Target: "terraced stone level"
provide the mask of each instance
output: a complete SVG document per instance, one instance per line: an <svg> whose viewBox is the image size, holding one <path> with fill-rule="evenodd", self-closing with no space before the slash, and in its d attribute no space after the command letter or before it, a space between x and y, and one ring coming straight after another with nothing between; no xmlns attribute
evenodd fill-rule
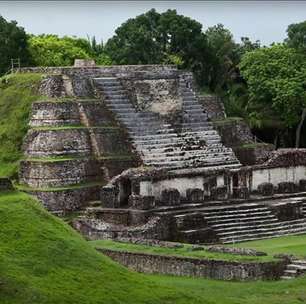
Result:
<svg viewBox="0 0 306 304"><path fill-rule="evenodd" d="M26 190L34 194L43 201L47 208L53 211L60 210L73 210L84 207L88 201L99 199L99 189L110 178L128 168L135 166L138 161L137 157L131 153L131 149L124 133L113 120L111 115L101 102L93 99L88 100L84 99L80 100L75 99L62 101L58 100L37 102L33 104L30 126L32 126L24 141L24 148L25 160L21 161L20 168L20 181Z"/></svg>
<svg viewBox="0 0 306 304"><path fill-rule="evenodd" d="M231 166L236 167L240 165L231 149L223 146L220 140L220 137L208 121L204 110L198 102L195 95L191 90L184 86L184 81L181 79L180 86L181 93L183 100L183 121L179 126L168 123L160 118L158 114L146 111L137 111L130 101L126 92L119 79L112 77L104 78L95 78L94 82L98 90L104 98L106 105L113 113L122 126L127 129L135 150L139 153L144 164L148 166L175 169L188 167L225 166Z"/></svg>

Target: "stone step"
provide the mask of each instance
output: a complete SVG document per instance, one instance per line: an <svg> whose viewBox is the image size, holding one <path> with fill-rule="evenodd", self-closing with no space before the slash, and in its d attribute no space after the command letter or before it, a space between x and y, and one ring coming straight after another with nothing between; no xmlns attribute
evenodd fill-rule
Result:
<svg viewBox="0 0 306 304"><path fill-rule="evenodd" d="M298 270L302 271L306 271L306 266L303 266L295 264L290 264L286 266L288 267L287 268L288 270L297 272ZM293 261L292 263L294 263Z"/></svg>
<svg viewBox="0 0 306 304"><path fill-rule="evenodd" d="M229 155L233 154L231 150L226 150L218 148L214 149L215 148L206 148L201 150L195 149L197 150L191 150L183 151L180 149L169 151L169 149L166 149L163 151L156 152L156 150L151 151L149 150L143 151L145 150L141 149L142 154L144 157L159 158L166 156L168 157L183 156L189 154L187 155L194 156L208 154L217 154L224 153Z"/></svg>
<svg viewBox="0 0 306 304"><path fill-rule="evenodd" d="M271 226L275 226L275 225L278 221L277 219L271 218L265 218L265 217L253 221L249 220L244 220L239 223L235 222L228 222L221 224L210 224L210 226L214 228L215 231L223 231L238 230L243 229L250 226L254 227L255 226L266 227Z"/></svg>
<svg viewBox="0 0 306 304"><path fill-rule="evenodd" d="M306 260L300 260L294 259L293 261L295 265L304 266L306 267Z"/></svg>
<svg viewBox="0 0 306 304"><path fill-rule="evenodd" d="M268 238L272 238L282 236L305 233L306 231L306 227L301 227L303 228L298 228L284 229L276 232L276 231L265 232L257 233L251 234L253 233L249 233L242 235L241 235L234 237L220 237L220 240L224 243L241 242L255 240Z"/></svg>
<svg viewBox="0 0 306 304"><path fill-rule="evenodd" d="M250 211L248 214L242 215L241 213L240 217L233 215L227 215L229 216L224 215L216 216L212 216L210 217L205 215L206 220L210 222L211 226L212 225L222 224L223 223L236 221L236 223L248 221L254 219L254 221L260 219L267 219L268 217L272 219L276 217L275 216L268 212L254 212L254 214L253 215Z"/></svg>
<svg viewBox="0 0 306 304"><path fill-rule="evenodd" d="M207 160L203 160L203 161L196 159L192 160L170 161L172 162L167 161L161 162L163 161L157 162L148 162L144 160L145 165L156 167L174 168L180 168L184 167L184 166L188 168L191 167L206 167L215 166L219 164L221 165L225 162L230 163L231 159L230 158L226 159L221 158L223 159L213 159L209 161ZM236 160L232 160L232 162L236 162Z"/></svg>
<svg viewBox="0 0 306 304"><path fill-rule="evenodd" d="M250 226L245 228L245 229L242 228L238 230L238 229L234 231L235 230L229 231L219 231L218 234L220 237L224 237L234 235L235 237L239 237L239 235L243 235L246 233L250 233L254 234L261 233L269 233L280 232L283 230L287 230L291 228L289 227L280 227L277 223L273 226L275 227L268 227L270 228L262 227L252 228L252 230L248 229L251 228ZM293 228L302 228L297 226Z"/></svg>
<svg viewBox="0 0 306 304"><path fill-rule="evenodd" d="M222 156L220 158L220 152L219 154L213 153L203 153L198 155L190 154L186 150L185 154L181 155L173 156L168 156L166 153L157 157L154 157L154 155L145 155L143 158L146 163L151 163L168 161L191 160L208 161L210 162L216 160L223 160L228 157L233 155L231 154L233 153L226 153L228 154L223 153L221 154Z"/></svg>
<svg viewBox="0 0 306 304"><path fill-rule="evenodd" d="M290 276L284 276L286 275L282 276L281 275L280 279L285 280L291 280L294 278Z"/></svg>

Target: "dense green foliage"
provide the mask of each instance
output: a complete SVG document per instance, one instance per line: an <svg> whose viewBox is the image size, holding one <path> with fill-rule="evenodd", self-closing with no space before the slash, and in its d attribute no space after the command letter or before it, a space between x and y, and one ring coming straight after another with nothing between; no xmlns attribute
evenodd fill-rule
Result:
<svg viewBox="0 0 306 304"><path fill-rule="evenodd" d="M152 276L131 272L98 253L80 236L61 220L50 215L32 198L25 194L15 193L0 194L0 211L1 219L0 242L0 294L1 304L69 304L73 303L82 304L117 304L121 303L130 304L155 304L159 303L168 304L193 304L197 303L234 304L287 304L302 303L306 302L305 277L291 281L271 282L251 282L247 283L229 282L182 277Z"/></svg>
<svg viewBox="0 0 306 304"><path fill-rule="evenodd" d="M50 34L48 35L41 35L37 36L31 35L29 39L29 50L31 55L34 59L34 63L38 66L68 66L73 65L75 59L87 59L92 58L96 60L97 64L107 65L112 63L110 59L105 53L104 50L103 43L99 44L96 41L94 36L92 39L87 39L66 36L62 37Z"/></svg>
<svg viewBox="0 0 306 304"><path fill-rule="evenodd" d="M146 13L128 20L115 30L115 35L106 43L106 50L112 59L117 64L145 64L172 63L173 58L179 58L183 66L189 66L193 64L197 54L204 56L205 50L205 38L203 40L202 25L196 21L184 16L177 14L175 10L169 10L161 14L152 9Z"/></svg>
<svg viewBox="0 0 306 304"><path fill-rule="evenodd" d="M55 35L42 35L38 36L31 36L29 40L29 49L31 54L35 61L35 64L39 66L62 66L73 65L75 59L82 59L89 58L89 55L84 48L87 46L87 41L83 39L77 38L66 37L60 38Z"/></svg>
<svg viewBox="0 0 306 304"><path fill-rule="evenodd" d="M305 76L305 64L306 60L305 43L306 21L289 25L287 31L288 36L283 44L261 47L259 40L254 42L247 37L242 37L239 43L235 42L232 33L221 24L210 27L204 31L201 24L195 20L179 14L174 10L168 10L159 14L155 9L151 10L134 18L129 19L117 28L113 37L105 43L96 41L95 37L80 38L67 36L61 37L51 34L35 36L31 35L26 36L22 28L17 27L16 22L7 23L2 17L0 21L0 54L0 73L7 69L10 57L20 57L23 64L28 64L33 57L32 64L43 66L63 66L72 65L75 58L94 58L99 65L120 64L175 64L180 68L193 71L201 92L205 94L216 94L222 97L225 105L225 109L228 116L238 116L246 120L253 131L262 140L275 143L278 147L299 146L306 146L306 141L305 137L306 127L304 122L306 118L305 97L306 93Z"/></svg>
<svg viewBox="0 0 306 304"><path fill-rule="evenodd" d="M287 30L288 38L287 37L286 42L290 48L291 46L299 51L300 51L305 53L306 49L306 21L303 22L289 25Z"/></svg>
<svg viewBox="0 0 306 304"><path fill-rule="evenodd" d="M260 121L265 119L265 115L269 117L269 113L275 113L279 120L283 121L286 127L293 128L297 126L306 104L306 61L304 56L296 52L295 50L284 45L274 45L268 48L262 48L245 54L242 58L240 65L240 70L247 83L249 96L248 103L248 108L255 117Z"/></svg>
<svg viewBox="0 0 306 304"><path fill-rule="evenodd" d="M23 138L28 128L28 122L30 110L32 102L39 98L38 89L38 85L41 79L41 74L28 74L12 74L8 76L0 78L0 160L0 176L13 176L17 173L18 161L22 157L21 147Z"/></svg>
<svg viewBox="0 0 306 304"><path fill-rule="evenodd" d="M8 23L0 14L0 76L7 72L11 66L11 59L15 59L19 58L22 65L26 65L32 62L27 48L27 37L25 32L22 27L17 26L17 22L13 21Z"/></svg>

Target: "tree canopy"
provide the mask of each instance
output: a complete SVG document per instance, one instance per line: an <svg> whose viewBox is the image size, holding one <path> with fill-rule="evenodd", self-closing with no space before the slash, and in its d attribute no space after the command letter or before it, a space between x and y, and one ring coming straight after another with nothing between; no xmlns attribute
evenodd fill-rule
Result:
<svg viewBox="0 0 306 304"><path fill-rule="evenodd" d="M306 21L303 22L289 25L287 29L287 32L288 38L285 40L289 47L293 47L299 51L306 52Z"/></svg>
<svg viewBox="0 0 306 304"><path fill-rule="evenodd" d="M11 63L11 59L15 59L19 58L22 65L26 65L30 63L31 59L27 48L28 44L27 43L27 37L25 32L23 28L18 26L16 21L7 22L4 18L0 16L0 59L1 57L0 64L0 75L3 74L9 70Z"/></svg>
<svg viewBox="0 0 306 304"><path fill-rule="evenodd" d="M254 107L259 106L263 108L270 108L274 110L287 127L296 127L301 119L301 116L306 105L306 64L305 57L294 50L282 44L278 44L270 47L262 48L246 53L242 58L240 65L240 69L243 76L247 82L249 95L249 105Z"/></svg>
<svg viewBox="0 0 306 304"><path fill-rule="evenodd" d="M72 65L75 59L81 59L90 58L88 42L85 39L69 37L65 37L61 38L56 35L41 35L37 36L30 36L29 41L29 50L33 58L36 65L41 66L63 66Z"/></svg>
<svg viewBox="0 0 306 304"><path fill-rule="evenodd" d="M154 64L172 61L171 56L176 55L172 58L181 58L181 63L189 62L192 57L192 53L196 52L201 45L203 37L202 30L202 25L198 22L182 15L178 15L175 10L168 10L161 14L152 9L146 13L128 20L115 30L115 35L107 42L106 51L115 63L120 64Z"/></svg>

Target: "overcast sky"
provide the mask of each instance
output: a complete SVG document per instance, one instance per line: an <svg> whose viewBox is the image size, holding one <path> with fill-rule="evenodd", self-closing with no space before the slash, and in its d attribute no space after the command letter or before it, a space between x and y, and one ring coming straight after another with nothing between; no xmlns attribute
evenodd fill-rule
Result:
<svg viewBox="0 0 306 304"><path fill-rule="evenodd" d="M281 42L285 37L288 24L306 21L306 1L0 1L0 15L9 20L15 20L29 32L34 34L53 33L60 35L73 35L81 37L92 36L105 41L113 35L116 28L125 21L147 11L152 8L162 12L170 8L176 9L178 13L192 18L202 23L204 29L218 23L224 24L226 28L230 29L237 41L243 36L247 36L254 40L258 40L267 45L273 42Z"/></svg>

